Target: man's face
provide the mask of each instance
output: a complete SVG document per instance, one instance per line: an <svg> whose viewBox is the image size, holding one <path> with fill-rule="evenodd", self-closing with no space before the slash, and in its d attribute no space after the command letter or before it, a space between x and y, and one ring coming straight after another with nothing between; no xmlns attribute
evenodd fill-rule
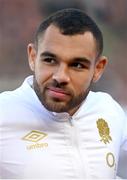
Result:
<svg viewBox="0 0 127 180"><path fill-rule="evenodd" d="M86 97L89 91L92 82L97 81L102 73L103 70L106 63L106 58L101 58L96 61L97 52L95 40L93 36L90 32L86 32L82 34L70 36L61 34L58 28L52 25L51 25L39 39L37 51L33 44L29 44L28 49L29 63L32 71L34 71L34 83L33 83L35 91L43 105L50 111L57 112L67 112L71 114L71 115L75 112L82 102Z"/></svg>

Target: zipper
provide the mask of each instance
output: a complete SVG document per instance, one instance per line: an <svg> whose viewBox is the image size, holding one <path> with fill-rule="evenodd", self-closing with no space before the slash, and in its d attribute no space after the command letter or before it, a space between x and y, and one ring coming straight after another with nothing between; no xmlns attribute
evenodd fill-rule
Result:
<svg viewBox="0 0 127 180"><path fill-rule="evenodd" d="M86 175L87 171L85 169L84 164L82 160L81 152L80 151L78 137L78 133L76 127L74 123L74 119L73 121L72 117L70 117L69 120L70 127L69 132L70 130L69 134L70 132L70 144L72 148L72 151L69 153L71 153L74 167L77 173L78 178L84 179L85 177L86 179Z"/></svg>
<svg viewBox="0 0 127 180"><path fill-rule="evenodd" d="M72 117L70 115L69 120L69 122L72 127L73 127Z"/></svg>

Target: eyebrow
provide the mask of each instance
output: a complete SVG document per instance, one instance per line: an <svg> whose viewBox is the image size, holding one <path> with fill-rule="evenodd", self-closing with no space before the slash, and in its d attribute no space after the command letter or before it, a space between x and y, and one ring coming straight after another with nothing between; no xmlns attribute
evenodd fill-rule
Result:
<svg viewBox="0 0 127 180"><path fill-rule="evenodd" d="M88 59L84 57L77 57L73 59L74 62L78 62L88 64L86 65L91 65L91 60Z"/></svg>
<svg viewBox="0 0 127 180"><path fill-rule="evenodd" d="M57 58L58 57L54 54L50 52L46 51L40 54L41 58L43 56L48 56L53 58Z"/></svg>
<svg viewBox="0 0 127 180"><path fill-rule="evenodd" d="M72 59L71 60L71 61L76 62L80 62L84 63L88 65L91 65L91 60L85 57L76 57ZM43 52L39 55L42 57L44 56L48 57L57 58L57 54L56 56L55 54L48 51L44 51L46 52Z"/></svg>

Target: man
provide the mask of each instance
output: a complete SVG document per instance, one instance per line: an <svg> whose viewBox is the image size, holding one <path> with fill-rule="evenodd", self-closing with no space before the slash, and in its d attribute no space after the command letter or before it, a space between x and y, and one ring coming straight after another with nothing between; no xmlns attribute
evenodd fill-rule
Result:
<svg viewBox="0 0 127 180"><path fill-rule="evenodd" d="M127 140L127 134L125 128L125 121L124 114L121 108L108 94L99 92L97 93L90 91L91 85L97 81L101 76L107 63L107 58L102 56L103 44L103 40L101 32L93 20L80 10L72 9L64 9L47 18L38 28L35 38L35 42L28 45L28 56L30 68L33 72L33 76L27 77L22 86L11 92L5 92L0 95L0 156L0 174L1 178L22 178L63 179L71 179L112 178L116 178L117 165L120 147Z"/></svg>

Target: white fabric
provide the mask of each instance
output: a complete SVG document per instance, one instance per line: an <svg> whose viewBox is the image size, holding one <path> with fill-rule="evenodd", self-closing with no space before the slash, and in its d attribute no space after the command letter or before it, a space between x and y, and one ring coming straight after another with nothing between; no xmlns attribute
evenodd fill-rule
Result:
<svg viewBox="0 0 127 180"><path fill-rule="evenodd" d="M0 178L16 179L20 178L29 179L35 178L46 179L94 179L103 178L101 179L115 178L116 176L117 165L120 147L125 142L126 135L124 130L125 126L125 120L123 111L120 107L108 94L99 92L98 93L90 92L88 96L76 113L71 117L66 113L53 113L48 111L43 107L31 86L32 82L32 77L28 77L24 82L22 86L14 91L10 92L5 92L0 95ZM102 135L106 134L105 139L110 142L104 143L98 129L97 124L98 118L107 123L102 129ZM106 126L107 130L103 131ZM34 142L37 138L38 142Z"/></svg>
<svg viewBox="0 0 127 180"><path fill-rule="evenodd" d="M126 142L127 136L125 139L125 143L124 141L123 145L121 149L119 161L118 166L118 176L122 177L123 179L127 179L127 140ZM127 108L125 110L124 108L126 115L126 122L127 120ZM126 126L125 135L126 137L127 133L127 126L125 125Z"/></svg>

